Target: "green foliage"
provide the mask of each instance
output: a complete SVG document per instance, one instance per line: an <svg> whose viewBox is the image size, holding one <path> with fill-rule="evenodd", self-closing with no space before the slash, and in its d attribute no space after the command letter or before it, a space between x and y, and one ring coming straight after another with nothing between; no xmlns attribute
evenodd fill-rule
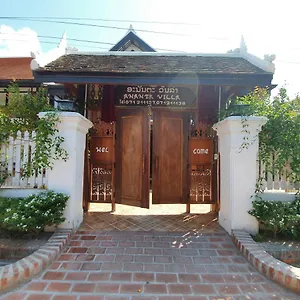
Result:
<svg viewBox="0 0 300 300"><path fill-rule="evenodd" d="M36 234L44 230L45 225L58 225L64 221L63 213L69 196L61 193L56 193L52 191L46 191L36 195L29 195L28 197L15 199L9 198L0 198L0 227L1 229L14 234L27 233L31 233Z"/></svg>
<svg viewBox="0 0 300 300"><path fill-rule="evenodd" d="M36 135L33 139L35 143L35 151L32 155L31 161L26 162L23 168L22 176L27 177L41 172L46 168L51 168L54 160L60 159L67 160L67 153L62 146L64 139L57 135L58 131L56 125L59 121L57 113L53 111L53 107L48 104L48 100L46 90L41 88L34 94L29 92L25 94L20 93L20 90L16 83L12 83L8 88L9 96L8 106L1 108L0 115L0 144L7 142L9 136L13 136L15 137L18 131L25 132L26 130L30 132L35 131ZM38 112L46 111L48 112L44 118L39 119ZM5 178L0 173L0 186ZM8 174L4 174L3 175L8 176Z"/></svg>
<svg viewBox="0 0 300 300"><path fill-rule="evenodd" d="M279 234L286 237L293 238L300 238L300 199L298 196L295 201L291 202L270 201L266 201L259 199L253 201L253 208L249 212L249 214L255 217L262 226L266 232L272 232L273 236L275 237Z"/></svg>
<svg viewBox="0 0 300 300"><path fill-rule="evenodd" d="M266 167L265 172L274 174L282 171L288 165L291 171L287 175L292 182L300 182L300 100L298 97L292 101L288 98L286 88L281 88L278 95L272 99L267 89L255 88L256 89L247 95L242 97L238 97L234 102L229 105L228 109L222 112L221 117L223 118L233 114L235 106L231 104L243 104L247 107L242 118L242 122L244 135L244 142L241 148L247 148L252 141L249 141L247 127L247 116L253 115L260 116L264 116L268 118L267 124L263 126L262 130L259 134L259 157Z"/></svg>

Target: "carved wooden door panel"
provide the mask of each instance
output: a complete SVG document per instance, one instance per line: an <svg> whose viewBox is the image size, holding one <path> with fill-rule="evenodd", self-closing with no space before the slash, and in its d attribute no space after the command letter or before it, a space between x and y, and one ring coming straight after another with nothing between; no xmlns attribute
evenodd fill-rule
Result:
<svg viewBox="0 0 300 300"><path fill-rule="evenodd" d="M189 121L188 114L181 112L159 111L153 110L153 136L152 181L152 194L152 204L183 203L187 203L189 195L188 188L188 149Z"/></svg>
<svg viewBox="0 0 300 300"><path fill-rule="evenodd" d="M123 204L149 208L149 124L148 126L149 118L145 109L138 109L121 109L117 110L116 135L116 183L115 181L116 202Z"/></svg>

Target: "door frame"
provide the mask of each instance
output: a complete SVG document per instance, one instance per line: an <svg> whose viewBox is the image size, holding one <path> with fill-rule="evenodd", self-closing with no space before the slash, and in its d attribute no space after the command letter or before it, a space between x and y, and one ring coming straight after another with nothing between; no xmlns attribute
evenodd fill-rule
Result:
<svg viewBox="0 0 300 300"><path fill-rule="evenodd" d="M145 208L149 208L150 206L149 200L150 186L150 143L149 120L149 108L139 107L134 108L132 107L128 108L124 107L116 107L116 122L115 145L115 158L116 162L115 169L115 198L117 203L128 205L133 205L122 200L121 190L122 188L122 140L123 134L121 117L125 116L129 116L133 114L141 114L142 122L142 183L141 182L142 187L140 207Z"/></svg>

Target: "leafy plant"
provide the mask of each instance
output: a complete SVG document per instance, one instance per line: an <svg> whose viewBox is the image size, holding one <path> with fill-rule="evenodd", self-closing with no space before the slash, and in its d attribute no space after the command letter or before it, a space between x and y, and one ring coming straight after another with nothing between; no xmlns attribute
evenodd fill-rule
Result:
<svg viewBox="0 0 300 300"><path fill-rule="evenodd" d="M56 193L52 191L46 191L39 194L29 196L25 198L19 198L15 199L11 198L0 198L0 228L6 231L19 234L20 233L31 233L36 234L44 230L45 225L58 225L64 221L63 213L69 196L62 193Z"/></svg>
<svg viewBox="0 0 300 300"><path fill-rule="evenodd" d="M266 201L259 199L253 201L253 208L249 212L249 214L255 217L258 221L261 226L266 231L272 232L273 236L276 237L278 233L284 236L289 237L300 238L300 199L298 196L295 201L291 202L270 201Z"/></svg>
<svg viewBox="0 0 300 300"><path fill-rule="evenodd" d="M249 141L249 133L247 127L247 117L253 115L260 116L264 116L268 118L268 122L263 127L259 135L259 157L265 166L265 174L270 173L272 174L279 173L288 166L290 170L287 176L292 182L300 182L300 100L298 97L291 101L288 96L285 88L281 88L277 96L271 99L270 92L266 89L256 87L253 91L246 95L235 99L228 106L228 108L221 113L221 119L230 116L234 110L235 104L240 104L247 105L247 109L243 111L242 122L243 127L244 139L241 149L249 147L252 141ZM257 180L261 181L261 178Z"/></svg>
<svg viewBox="0 0 300 300"><path fill-rule="evenodd" d="M52 106L48 104L48 99L46 90L41 88L34 94L30 92L22 94L17 84L13 82L8 88L9 97L8 106L6 107L2 107L0 113L0 144L7 143L9 135L15 137L18 131L25 132L26 130L30 132L35 130L36 136L32 138L35 143L35 149L34 153L31 153L31 160L25 163L23 167L22 177L28 177L38 173L42 173L45 168L51 168L54 160L62 159L66 160L68 156L67 152L63 149L62 144L64 139L58 135L58 130L56 126L59 121L59 116L54 110ZM38 113L42 111L46 111L48 112L44 118L39 118ZM6 179L1 176L0 182ZM8 174L3 175L8 176Z"/></svg>

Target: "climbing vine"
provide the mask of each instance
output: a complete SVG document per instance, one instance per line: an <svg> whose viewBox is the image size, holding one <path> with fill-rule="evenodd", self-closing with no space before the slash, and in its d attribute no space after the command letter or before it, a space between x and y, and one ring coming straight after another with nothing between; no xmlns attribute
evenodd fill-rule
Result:
<svg viewBox="0 0 300 300"><path fill-rule="evenodd" d="M35 93L30 92L23 94L16 83L12 83L8 88L8 106L1 108L0 115L0 144L7 143L9 136L16 136L19 130L22 134L26 131L30 132L35 131L36 135L32 139L35 144L35 148L34 153L31 153L31 160L27 162L23 165L22 177L27 177L43 172L43 169L52 167L54 160L62 159L66 160L68 155L66 151L62 146L64 139L58 135L57 123L59 122L59 116L54 110L52 106L48 104L48 99L46 90L41 88ZM38 113L44 111L49 112L42 118L38 118ZM0 184L9 174L2 173L0 176Z"/></svg>
<svg viewBox="0 0 300 300"><path fill-rule="evenodd" d="M272 98L268 90L261 88L256 88L247 95L235 99L234 104L239 104L244 108L242 112L242 124L244 136L244 140L241 149L248 148L252 141L249 140L249 134L248 130L247 117L252 115L268 117L268 121L263 127L261 131L258 135L259 139L259 158L265 165L265 172L273 174L280 172L285 168L289 167L289 173L287 175L292 182L300 182L300 98L298 97L292 100L288 97L286 88L280 88L278 95ZM229 105L227 109L223 111L221 117L223 118L235 114L236 105ZM263 179L259 177L257 188L259 191L259 183Z"/></svg>

